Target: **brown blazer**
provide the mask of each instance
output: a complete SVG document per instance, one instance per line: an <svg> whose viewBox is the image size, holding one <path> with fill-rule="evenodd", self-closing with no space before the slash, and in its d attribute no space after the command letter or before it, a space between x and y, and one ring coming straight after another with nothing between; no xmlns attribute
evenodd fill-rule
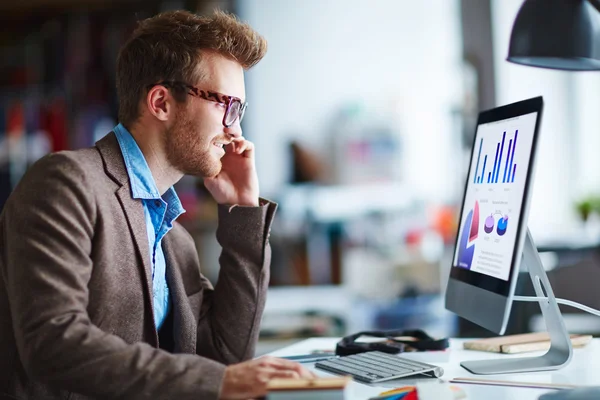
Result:
<svg viewBox="0 0 600 400"><path fill-rule="evenodd" d="M190 235L178 224L163 238L163 246L167 262L167 277L173 305L168 324L171 352L162 349L153 319L150 260L143 207L140 201L132 199L128 177L116 138L112 132L91 148L48 155L32 166L8 199L0 218L0 399L195 399L218 399L225 365L253 358L269 277L270 249L268 243L269 230L276 206L272 203L259 207L219 207L218 241L222 247L220 259L221 271L215 288L201 275L195 245Z"/></svg>

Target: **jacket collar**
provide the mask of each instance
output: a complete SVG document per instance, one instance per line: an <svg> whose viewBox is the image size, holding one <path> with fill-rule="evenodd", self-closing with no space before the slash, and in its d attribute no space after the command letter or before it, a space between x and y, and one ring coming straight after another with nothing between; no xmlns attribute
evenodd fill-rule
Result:
<svg viewBox="0 0 600 400"><path fill-rule="evenodd" d="M149 254L149 245L146 228L146 224L143 206L141 200L132 198L129 178L118 142L114 132L111 132L95 144L102 157L106 174L120 186L116 191L116 195L121 206L129 227L137 252L138 256L142 261L142 273L144 289L144 294L148 307L146 307L144 319L145 323L145 329L152 333L152 345L158 348L158 334L155 326L153 309L152 274L152 269Z"/></svg>
<svg viewBox="0 0 600 400"><path fill-rule="evenodd" d="M129 186L129 177L126 169L124 160L116 136L114 132L111 132L95 143L102 157L105 170L108 176L121 186L125 185Z"/></svg>

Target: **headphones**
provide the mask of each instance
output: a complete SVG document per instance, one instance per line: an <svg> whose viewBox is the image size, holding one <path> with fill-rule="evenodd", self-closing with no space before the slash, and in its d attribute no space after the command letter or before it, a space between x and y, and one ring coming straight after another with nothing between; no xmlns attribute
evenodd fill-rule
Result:
<svg viewBox="0 0 600 400"><path fill-rule="evenodd" d="M390 330L386 331L363 331L343 338L336 344L336 355L340 356L344 356L371 351L379 351L391 354L401 353L409 350L413 351L444 350L449 347L449 341L447 338L441 339L434 339L421 330ZM376 342L368 343L355 341L364 336L382 338L388 339L383 342ZM406 337L406 339L397 339L397 337Z"/></svg>

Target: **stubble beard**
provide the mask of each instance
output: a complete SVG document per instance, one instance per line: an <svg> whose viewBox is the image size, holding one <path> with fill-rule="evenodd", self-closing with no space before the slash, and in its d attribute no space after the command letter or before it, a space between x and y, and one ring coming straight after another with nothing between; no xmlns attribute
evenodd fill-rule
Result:
<svg viewBox="0 0 600 400"><path fill-rule="evenodd" d="M166 133L166 141L167 157L170 164L182 173L205 178L214 177L219 173L222 167L221 161L212 152L212 147L211 138L202 137L195 128L193 123L184 111L182 110L177 113L176 121L173 127Z"/></svg>

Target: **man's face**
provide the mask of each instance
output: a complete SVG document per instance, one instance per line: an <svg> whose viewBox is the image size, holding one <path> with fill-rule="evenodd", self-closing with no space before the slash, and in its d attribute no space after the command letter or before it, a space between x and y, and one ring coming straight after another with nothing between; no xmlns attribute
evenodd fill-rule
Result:
<svg viewBox="0 0 600 400"><path fill-rule="evenodd" d="M185 103L176 103L176 119L166 135L167 156L170 164L183 173L203 177L214 177L221 171L221 157L225 154L223 143L229 143L233 138L241 135L241 128L238 120L227 129L222 123L226 106L212 101L188 95ZM242 66L237 62L215 54L203 55L201 65L204 77L201 82L186 82L202 90L206 90L240 98L245 102L245 90L243 70Z"/></svg>

